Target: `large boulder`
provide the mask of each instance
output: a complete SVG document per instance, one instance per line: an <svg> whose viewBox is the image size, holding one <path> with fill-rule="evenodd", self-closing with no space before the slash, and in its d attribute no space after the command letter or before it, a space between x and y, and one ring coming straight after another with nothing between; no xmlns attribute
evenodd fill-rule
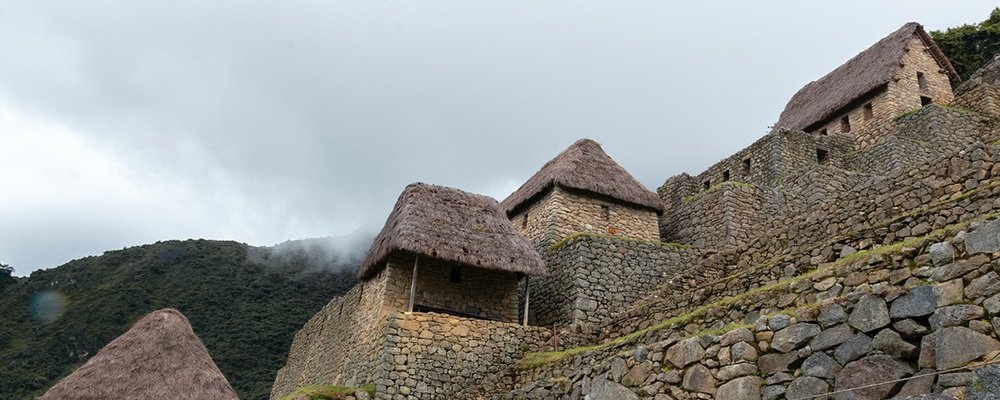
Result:
<svg viewBox="0 0 1000 400"><path fill-rule="evenodd" d="M947 327L935 332L935 343L934 347L935 365L938 370L944 370L962 366L991 352L1000 349L1000 343L996 339L962 326Z"/></svg>
<svg viewBox="0 0 1000 400"><path fill-rule="evenodd" d="M704 354L704 349L699 342L698 338L688 338L670 347L664 354L665 359L678 368L682 368L703 358Z"/></svg>
<svg viewBox="0 0 1000 400"><path fill-rule="evenodd" d="M818 325L809 323L799 323L787 327L775 333L771 343L771 347L783 353L787 353L805 344L810 339L820 333L821 329Z"/></svg>
<svg viewBox="0 0 1000 400"><path fill-rule="evenodd" d="M866 333L885 326L891 322L888 308L885 301L881 297L870 295L864 295L857 303L852 311L848 320L848 324L858 330Z"/></svg>
<svg viewBox="0 0 1000 400"><path fill-rule="evenodd" d="M715 393L716 400L760 400L762 396L761 388L762 384L762 378L755 376L747 376L735 379L720 386Z"/></svg>
<svg viewBox="0 0 1000 400"><path fill-rule="evenodd" d="M838 373L835 382L835 391L840 393L834 395L834 400L883 400L902 386L904 382L895 382L872 386L871 385L889 381L893 381L913 374L913 369L907 364L887 355L873 355L849 363Z"/></svg>

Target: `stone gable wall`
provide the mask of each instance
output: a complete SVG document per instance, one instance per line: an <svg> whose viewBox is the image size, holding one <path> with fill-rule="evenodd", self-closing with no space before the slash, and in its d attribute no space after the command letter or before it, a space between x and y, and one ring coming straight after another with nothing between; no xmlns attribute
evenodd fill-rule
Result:
<svg viewBox="0 0 1000 400"><path fill-rule="evenodd" d="M530 279L532 301L529 314L531 324L543 326L562 325L583 328L606 322L615 314L624 310L635 301L641 298L662 281L685 269L696 268L700 265L702 256L700 251L658 243L597 236L581 236L573 238L555 249L544 249L544 257L549 269L549 275Z"/></svg>
<svg viewBox="0 0 1000 400"><path fill-rule="evenodd" d="M950 81L922 41L914 35L907 45L909 50L905 53L894 76L885 89L869 100L842 114L837 116L823 126L814 129L811 133L820 133L825 129L828 135L846 134L856 138L859 148L865 148L888 136L892 131L891 121L903 113L918 109L922 106L921 96L930 97L935 104L950 104L954 99ZM842 128L841 119L845 116L849 117L851 132L845 132ZM917 75L918 71L923 73L926 84L925 89L919 86ZM871 116L865 110L865 104L871 104Z"/></svg>
<svg viewBox="0 0 1000 400"><path fill-rule="evenodd" d="M526 238L537 243L551 243L576 234L585 233L612 235L650 241L659 241L658 217L655 211L646 208L630 205L610 199L602 199L590 194L557 186L529 207L514 216L510 219Z"/></svg>
<svg viewBox="0 0 1000 400"><path fill-rule="evenodd" d="M487 379L513 364L527 352L543 350L551 335L549 330L545 328L462 318L436 313L392 313L389 318L384 342L385 346L380 352L381 360L376 399L406 400L411 399L438 399L447 398Z"/></svg>

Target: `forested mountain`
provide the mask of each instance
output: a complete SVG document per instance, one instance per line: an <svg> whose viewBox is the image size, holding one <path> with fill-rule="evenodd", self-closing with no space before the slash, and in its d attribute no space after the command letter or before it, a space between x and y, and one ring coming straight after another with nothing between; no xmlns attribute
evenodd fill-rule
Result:
<svg viewBox="0 0 1000 400"><path fill-rule="evenodd" d="M176 308L186 315L219 367L243 399L267 399L277 369L283 365L294 333L315 313L332 298L345 292L355 283L356 256L333 257L328 253L316 257L316 241L301 247L292 242L271 248L262 248L229 241L189 240L162 242L107 252L102 255L75 260L56 268L36 271L28 279L10 279L8 270L0 271L0 399L32 399L81 364L148 312L167 307Z"/></svg>

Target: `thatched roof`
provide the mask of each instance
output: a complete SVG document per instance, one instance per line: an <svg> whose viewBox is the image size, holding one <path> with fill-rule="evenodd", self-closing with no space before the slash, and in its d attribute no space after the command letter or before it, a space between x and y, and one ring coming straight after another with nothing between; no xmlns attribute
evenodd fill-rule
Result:
<svg viewBox="0 0 1000 400"><path fill-rule="evenodd" d="M359 277L366 279L378 273L392 253L401 252L481 268L536 275L545 273L546 269L540 256L499 209L499 204L492 198L446 187L421 183L414 183L407 186L399 197L382 230L375 239L359 271Z"/></svg>
<svg viewBox="0 0 1000 400"><path fill-rule="evenodd" d="M188 321L178 310L164 309L150 313L137 322L132 328L108 344L82 366L60 381L43 395L39 400L148 399L178 399L183 400L206 399L238 399L236 394L211 358L206 348L193 331Z"/></svg>
<svg viewBox="0 0 1000 400"><path fill-rule="evenodd" d="M511 217L523 207L528 206L554 186L558 186L580 190L627 203L652 209L659 213L663 211L662 201L656 194L645 187L606 154L598 143L589 139L580 139L547 163L517 190L501 202L501 208Z"/></svg>
<svg viewBox="0 0 1000 400"><path fill-rule="evenodd" d="M908 41L915 35L929 48L932 55L954 84L960 81L959 76L945 56L919 23L909 22L823 77L804 86L789 101L775 126L796 130L809 130L840 114L848 106L857 101L883 89L893 77L905 52Z"/></svg>

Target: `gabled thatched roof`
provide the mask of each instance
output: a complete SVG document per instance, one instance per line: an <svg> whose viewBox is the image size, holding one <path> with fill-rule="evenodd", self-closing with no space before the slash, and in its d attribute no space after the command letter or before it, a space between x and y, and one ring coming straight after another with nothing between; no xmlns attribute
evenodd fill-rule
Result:
<svg viewBox="0 0 1000 400"><path fill-rule="evenodd" d="M908 41L915 35L929 48L932 55L954 84L960 81L959 76L945 56L919 23L909 22L823 77L804 86L790 99L775 126L795 130L808 130L840 114L845 107L856 101L880 90L891 81L905 52Z"/></svg>
<svg viewBox="0 0 1000 400"><path fill-rule="evenodd" d="M474 267L536 275L545 273L546 269L540 256L499 209L499 204L492 198L446 187L421 183L414 183L407 186L399 197L382 230L375 239L359 271L359 276L364 280L378 273L392 253L399 252L468 265Z"/></svg>
<svg viewBox="0 0 1000 400"><path fill-rule="evenodd" d="M547 163L517 190L501 202L501 208L511 217L523 207L527 206L555 185L589 192L624 202L652 209L659 213L663 211L662 201L656 194L645 187L606 154L598 143L589 139L580 139Z"/></svg>
<svg viewBox="0 0 1000 400"><path fill-rule="evenodd" d="M53 400L176 399L183 400L206 399L238 399L236 394L211 358L206 348L194 333L187 319L178 310L164 309L150 313L137 322L132 328L108 344L84 364L45 393L39 400Z"/></svg>

